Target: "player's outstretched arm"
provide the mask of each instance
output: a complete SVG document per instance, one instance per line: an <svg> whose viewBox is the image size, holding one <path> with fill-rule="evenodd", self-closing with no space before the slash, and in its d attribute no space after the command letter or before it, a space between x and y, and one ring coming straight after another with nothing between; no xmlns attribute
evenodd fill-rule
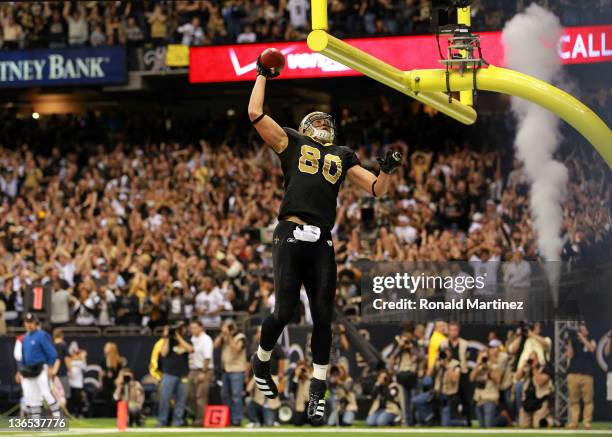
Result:
<svg viewBox="0 0 612 437"><path fill-rule="evenodd" d="M258 59L258 74L249 100L248 111L249 117L255 128L264 141L278 153L282 153L288 145L288 139L287 135L280 125L273 120L270 116L264 114L263 109L263 105L265 94L265 87L267 79L265 67L261 67Z"/></svg>
<svg viewBox="0 0 612 437"><path fill-rule="evenodd" d="M378 177L358 164L350 168L348 172L348 180L354 185L370 193L376 197L383 196L388 190L391 178L390 174L401 164L401 153L389 151L384 158L378 158L381 170Z"/></svg>

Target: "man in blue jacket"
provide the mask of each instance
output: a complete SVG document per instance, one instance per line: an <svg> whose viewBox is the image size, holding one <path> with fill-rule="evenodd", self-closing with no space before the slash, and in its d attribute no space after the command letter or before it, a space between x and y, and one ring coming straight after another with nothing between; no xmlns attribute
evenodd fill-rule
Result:
<svg viewBox="0 0 612 437"><path fill-rule="evenodd" d="M38 321L35 315L27 312L24 319L24 325L26 329L26 334L22 340L20 354L16 347L15 356L18 362L22 388L26 406L33 419L40 418L43 400L46 402L51 411L54 418L60 418L60 405L51 393L49 382L49 378L53 378L53 368L57 358L57 353L50 335L38 327Z"/></svg>

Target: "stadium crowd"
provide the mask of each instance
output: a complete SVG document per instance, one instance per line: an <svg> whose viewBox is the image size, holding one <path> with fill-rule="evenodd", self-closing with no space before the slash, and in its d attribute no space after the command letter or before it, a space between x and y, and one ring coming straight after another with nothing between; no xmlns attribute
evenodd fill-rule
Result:
<svg viewBox="0 0 612 437"><path fill-rule="evenodd" d="M164 329L152 351L150 371L158 386L156 418L159 426L201 423L201 414L217 381L222 381L224 402L229 406L233 425L243 422L243 412L253 426L276 423L279 404L264 399L249 376L247 357L258 343L222 314L229 310L246 312L254 326L274 308L274 290L271 278L270 239L283 190L278 160L233 110L222 120L204 115L180 115L167 110L156 112L100 112L78 116L19 118L9 110L2 114L0 161L0 280L2 313L8 326L20 325L27 289L39 285L51 294L50 324L60 345L62 328L69 326L132 326ZM482 260L519 261L539 258L528 205L528 184L520 163L512 158L512 124L505 116L482 114L477 132L465 127L459 129L417 103L396 106L381 97L372 113L356 113L342 106L335 111L341 142L356 150L363 165L377 170L376 158L388 147L402 149L406 159L387 197L376 200L346 184L341 190L334 236L339 272L338 303L359 297L359 281L354 262L364 258L406 261ZM365 422L371 426L401 423L467 425L473 410L482 426L554 426L549 404L553 394L549 339L543 337L538 324L489 334L473 368L466 367L465 340L460 338L460 327L439 322L430 337L422 325L406 326L384 364L385 370L361 367L361 375L353 381L344 355L349 345L344 326L339 325L331 374L330 406L327 424L351 425L364 394L369 407ZM610 199L609 170L598 156L568 132L558 156L571 172L563 207L563 259L576 266L609 260L611 228L604 199ZM99 387L112 417L115 400L128 400L131 424L141 423L145 391L114 344L105 345ZM293 403L296 424L304 424L310 367L308 360L289 366L280 345L274 353L274 371ZM78 346L63 344L57 373L74 399L67 401L73 414L88 414L81 376L88 357ZM584 426L590 426L592 350L587 328L572 338L577 357L572 398L585 401ZM293 125L289 111L266 109L284 125ZM294 322L310 323L307 304ZM608 108L608 94L599 94L597 110Z"/></svg>
<svg viewBox="0 0 612 437"><path fill-rule="evenodd" d="M281 174L277 158L234 114L223 120L179 120L171 114L147 115L110 113L31 120L18 119L5 114L2 135L0 189L0 284L6 324L19 326L25 289L39 284L52 293L52 326L71 324L82 326L133 325L155 327L197 315L205 326L218 326L221 311L246 311L252 316L265 317L275 305L271 275L270 238L282 195ZM342 188L334 235L340 281L339 300L359 298L359 282L353 264L360 259L404 261L508 261L537 260L538 252L528 201L528 182L518 160L512 160L508 122L497 116L484 116L478 130L481 140L445 127L440 115L426 114L419 105L393 109L381 98L381 116L375 121L344 108L337 112L342 141L356 150L364 166L376 169L375 159L386 146L402 149L407 159L388 196L377 200L346 185ZM576 265L590 265L610 259L611 233L608 211L602 199L610 199L609 170L598 156L572 143L575 137L568 133L569 142L559 156L571 172L563 207L563 260ZM512 281L513 276L499 274L500 281ZM137 132L146 132L149 138L136 138ZM183 134L202 140L192 142ZM406 111L417 111L408 118Z"/></svg>
<svg viewBox="0 0 612 437"><path fill-rule="evenodd" d="M221 2L208 0L196 1L143 1L98 1L4 2L0 7L0 43L4 50L27 48L54 48L111 45L120 44L135 47L148 43L155 45L179 43L191 46L211 44L304 40L310 27L309 0L236 0ZM329 6L330 27L340 37L377 36L428 33L430 28L431 0L332 0ZM608 1L539 0L540 4L558 13L564 25L605 24L612 7ZM472 7L473 25L478 31L499 30L508 19L528 5L530 1L474 0Z"/></svg>

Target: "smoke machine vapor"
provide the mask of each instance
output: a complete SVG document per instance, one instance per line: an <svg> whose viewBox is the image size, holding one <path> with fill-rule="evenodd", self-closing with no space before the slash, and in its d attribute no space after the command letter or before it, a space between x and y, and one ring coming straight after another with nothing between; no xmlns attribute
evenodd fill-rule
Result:
<svg viewBox="0 0 612 437"><path fill-rule="evenodd" d="M562 204L568 179L568 172L564 165L554 159L553 155L561 140L559 119L547 110L520 98L512 97L512 110L517 120L517 131L514 143L518 159L523 163L525 172L530 182L530 207L536 232L539 252L548 261L559 260L562 247L561 228L563 217ZM506 51L506 61L509 68L534 76L546 82L560 82L563 78L562 67L557 50L557 45L562 29L559 19L554 14L533 3L522 13L518 14L506 23L503 32L503 40Z"/></svg>

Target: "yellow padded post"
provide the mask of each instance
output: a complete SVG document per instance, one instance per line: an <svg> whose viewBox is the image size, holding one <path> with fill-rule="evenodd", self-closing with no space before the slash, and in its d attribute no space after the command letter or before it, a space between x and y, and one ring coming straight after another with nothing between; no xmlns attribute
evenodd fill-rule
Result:
<svg viewBox="0 0 612 437"><path fill-rule="evenodd" d="M470 6L468 6L464 8L458 8L457 11L458 20L458 24L464 24L468 26L471 26L471 10Z"/></svg>
<svg viewBox="0 0 612 437"><path fill-rule="evenodd" d="M468 5L466 8L457 8L457 16L458 24L464 24L471 27L471 9ZM460 102L466 105L473 106L473 91L460 91ZM461 50L463 57L467 56L466 55L466 51Z"/></svg>
<svg viewBox="0 0 612 437"><path fill-rule="evenodd" d="M311 0L311 12L312 30L328 30L327 5L327 0Z"/></svg>

